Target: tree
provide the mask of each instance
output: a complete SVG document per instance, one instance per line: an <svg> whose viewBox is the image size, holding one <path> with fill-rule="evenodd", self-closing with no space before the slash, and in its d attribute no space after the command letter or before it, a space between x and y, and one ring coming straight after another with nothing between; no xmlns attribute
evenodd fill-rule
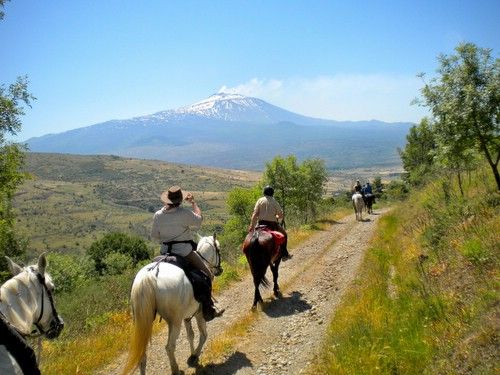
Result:
<svg viewBox="0 0 500 375"><path fill-rule="evenodd" d="M277 156L270 162L266 163L266 169L264 173L264 183L272 186L275 192L275 196L280 203L285 214L289 204L293 202L298 190L300 178L299 175L299 168L296 157L290 154L288 157L284 158Z"/></svg>
<svg viewBox="0 0 500 375"><path fill-rule="evenodd" d="M7 266L3 255L14 256L19 256L23 254L24 250L16 237L14 230L14 215L12 209L12 199L17 187L29 176L21 170L24 160L24 147L19 144L7 141L7 135L16 135L21 128L21 122L20 118L24 113L24 106L31 107L31 103L35 98L27 91L28 83L26 77L19 77L15 83L6 88L5 85L0 85L0 272L4 277L7 270ZM0 1L0 9L3 9L4 1ZM3 19L3 12L0 12L0 19Z"/></svg>
<svg viewBox="0 0 500 375"><path fill-rule="evenodd" d="M423 181L424 176L430 172L434 163L434 158L436 150L436 142L432 124L429 119L425 118L417 125L411 127L407 137L406 135L407 142L403 150L399 150L400 156L405 170L408 174L407 180L413 185L417 185Z"/></svg>
<svg viewBox="0 0 500 375"><path fill-rule="evenodd" d="M315 219L317 215L317 208L322 199L324 192L324 185L328 179L324 161L319 159L307 159L300 165L299 172L300 177L299 182L299 191L303 194L298 194L296 198L297 205L300 211L304 212L304 219L305 223L308 223L309 219Z"/></svg>
<svg viewBox="0 0 500 375"><path fill-rule="evenodd" d="M382 179L380 176L376 176L373 181L373 190L376 195L381 195L383 190L384 185L383 187Z"/></svg>
<svg viewBox="0 0 500 375"><path fill-rule="evenodd" d="M0 0L0 19L1 21L4 17L3 7L4 7L5 0ZM6 0L8 1L10 0Z"/></svg>
<svg viewBox="0 0 500 375"><path fill-rule="evenodd" d="M245 188L237 187L230 191L226 202L230 216L224 225L224 229L220 241L222 245L222 250L223 259L230 259L234 260L237 256L239 252L234 250L238 249L246 235L256 200L259 198L262 189L259 183L251 188Z"/></svg>
<svg viewBox="0 0 500 375"><path fill-rule="evenodd" d="M277 200L280 202L284 212L295 213L298 221L306 223L311 219L315 219L317 212L317 207L323 196L323 186L327 179L327 172L323 161L319 159L308 159L299 165L295 156L290 155L285 158L278 156L270 162L266 164L266 169L264 173L264 183L273 186Z"/></svg>
<svg viewBox="0 0 500 375"><path fill-rule="evenodd" d="M471 43L462 43L455 48L456 54L449 56L443 55L439 57L440 66L438 70L438 76L432 79L422 90L423 99L420 103L430 108L433 116L434 130L441 160L453 168L466 167L474 158L473 150L477 150L487 161L494 175L497 187L500 191L500 175L498 171L498 163L500 159L500 60L491 56L491 50L478 47Z"/></svg>

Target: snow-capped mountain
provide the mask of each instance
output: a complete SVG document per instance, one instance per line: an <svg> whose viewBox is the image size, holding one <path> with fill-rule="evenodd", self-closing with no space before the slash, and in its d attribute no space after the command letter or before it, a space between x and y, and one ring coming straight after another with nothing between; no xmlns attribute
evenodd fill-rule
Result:
<svg viewBox="0 0 500 375"><path fill-rule="evenodd" d="M345 168L378 165L394 165L400 163L396 148L404 145L409 123L387 123L376 121L340 122L307 117L285 110L259 99L236 94L220 93L188 106L124 120L113 120L56 134L51 134L26 140L30 151L78 154L106 154L220 167L247 169L262 169L267 161L278 155L294 154L300 159L321 157L329 168Z"/></svg>
<svg viewBox="0 0 500 375"><path fill-rule="evenodd" d="M191 105L172 110L163 111L150 115L136 118L141 121L149 121L153 119L160 121L173 121L193 117L198 117L213 120L218 120L236 122L245 122L265 124L269 124L281 122L291 122L304 124L315 123L324 123L324 120L316 119L304 116L291 112L270 104L258 98L248 97L239 94L221 93L217 93L203 100Z"/></svg>

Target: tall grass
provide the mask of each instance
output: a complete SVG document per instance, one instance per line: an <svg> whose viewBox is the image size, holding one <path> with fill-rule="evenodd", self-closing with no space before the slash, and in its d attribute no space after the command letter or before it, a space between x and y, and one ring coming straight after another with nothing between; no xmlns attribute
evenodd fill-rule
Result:
<svg viewBox="0 0 500 375"><path fill-rule="evenodd" d="M442 188L442 181L437 181L414 195L380 220L378 234L366 256L359 277L333 318L321 353L310 370L311 373L346 374L427 374L492 373L498 369L498 362L488 360L497 357L495 329L495 307L498 301L498 266L500 222L498 193L493 189L494 183L490 180L484 185L484 171L477 171L467 186L464 197L459 194L456 186L450 185L447 200Z"/></svg>

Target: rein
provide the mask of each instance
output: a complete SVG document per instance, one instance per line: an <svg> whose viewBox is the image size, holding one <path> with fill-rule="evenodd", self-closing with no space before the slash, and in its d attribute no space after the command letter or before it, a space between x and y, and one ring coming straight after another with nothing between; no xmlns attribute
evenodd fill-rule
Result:
<svg viewBox="0 0 500 375"><path fill-rule="evenodd" d="M39 336L43 334L47 334L52 328L53 330L52 324L48 331L45 331L39 324L44 314L44 299L45 291L49 300L51 307L52 313L56 318L58 315L55 306L52 293L48 288L46 284L45 277L31 267L31 272L35 272L38 282L42 285L41 306L41 310L38 319L33 323L37 328L39 332L38 334L31 333L29 337L35 337Z"/></svg>

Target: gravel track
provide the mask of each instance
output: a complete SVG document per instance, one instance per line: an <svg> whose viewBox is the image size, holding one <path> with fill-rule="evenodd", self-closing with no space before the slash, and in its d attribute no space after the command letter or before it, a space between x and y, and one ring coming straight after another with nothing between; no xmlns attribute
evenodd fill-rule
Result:
<svg viewBox="0 0 500 375"><path fill-rule="evenodd" d="M320 349L330 320L343 295L355 277L365 251L374 233L377 221L384 211L381 210L371 215L364 214L364 222L355 222L354 213L333 224L327 229L316 234L298 247L290 250L293 259L280 265L279 282L283 297L279 299L272 298L272 288L261 290L265 302L263 308L256 311L257 318L248 330L247 334L238 341L231 354L214 363L205 363L202 352L199 368L188 367L189 348L184 329L177 343L176 358L184 375L201 374L236 374L240 375L253 374L265 375L284 374L299 374L307 372L307 366ZM227 309L223 316L208 323L208 336L207 344L219 334L249 313L253 300L253 283L249 275L215 297L218 301L217 306ZM166 329L154 337L148 349L147 374L170 374L165 348L167 334ZM117 374L125 359L124 355L111 365L98 374ZM267 276L272 280L270 269Z"/></svg>

